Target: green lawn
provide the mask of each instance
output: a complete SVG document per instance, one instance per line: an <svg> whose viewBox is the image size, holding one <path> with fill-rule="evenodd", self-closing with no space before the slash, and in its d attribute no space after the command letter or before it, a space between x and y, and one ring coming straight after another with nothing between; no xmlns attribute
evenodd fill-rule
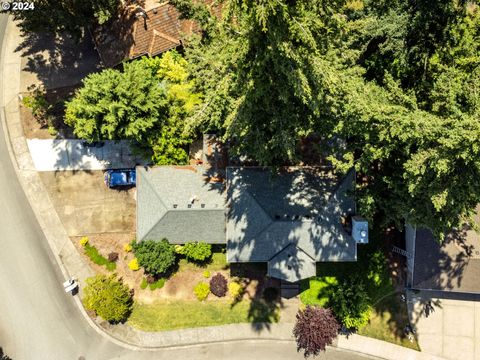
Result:
<svg viewBox="0 0 480 360"><path fill-rule="evenodd" d="M197 270L201 269L203 270L207 270L211 272L223 270L228 269L228 265L226 259L226 254L221 252L214 252L209 262L203 264L199 264L191 262L189 262L185 259L180 259L178 266L178 271L193 270Z"/></svg>
<svg viewBox="0 0 480 360"><path fill-rule="evenodd" d="M133 309L132 313L128 321L131 326L144 331L158 331L218 325L236 323L246 323L263 321L272 322L278 321L278 309L273 313L268 314L263 312L263 305L259 307L249 301L245 300L232 306L226 301L214 301L210 302L188 301L158 301L152 304L143 304L135 303ZM262 317L257 317L259 308L262 313Z"/></svg>
<svg viewBox="0 0 480 360"><path fill-rule="evenodd" d="M317 263L317 277L301 281L300 300L305 304L327 306L329 298L333 295L332 288L339 282L354 276L363 282L371 301L372 312L369 324L358 330L359 334L375 338L418 350L417 342L410 343L404 336L403 329L408 322L408 318L406 304L400 301L400 294L396 293L388 271L388 265L382 253L382 237L372 232L371 244L358 246L358 262Z"/></svg>
<svg viewBox="0 0 480 360"><path fill-rule="evenodd" d="M376 304L373 309L369 324L358 331L358 334L374 338L417 350L420 350L417 341L410 342L403 334L403 329L408 323L408 318L405 303L402 303L398 298L398 294L393 294L383 299L380 303Z"/></svg>

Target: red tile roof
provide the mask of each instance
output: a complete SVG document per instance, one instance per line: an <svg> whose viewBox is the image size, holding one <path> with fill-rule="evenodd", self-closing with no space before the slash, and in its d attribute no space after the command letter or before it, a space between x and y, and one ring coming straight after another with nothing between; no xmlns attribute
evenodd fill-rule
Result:
<svg viewBox="0 0 480 360"><path fill-rule="evenodd" d="M191 34L200 30L199 26L191 20L179 20L180 15L174 6L167 2L165 2L145 12L139 7L133 9L127 6L115 21L107 26L100 26L93 31L93 37L98 51L104 65L108 67L117 65L127 59L132 59L144 55L148 55L153 56L175 48L181 45L183 37Z"/></svg>

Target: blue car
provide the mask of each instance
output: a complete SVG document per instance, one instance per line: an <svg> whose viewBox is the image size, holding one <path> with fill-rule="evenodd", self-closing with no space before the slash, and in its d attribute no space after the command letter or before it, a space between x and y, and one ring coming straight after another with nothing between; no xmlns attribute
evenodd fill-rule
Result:
<svg viewBox="0 0 480 360"><path fill-rule="evenodd" d="M105 183L109 188L120 187L127 187L136 185L136 173L135 169L120 169L116 170L109 170L105 172Z"/></svg>

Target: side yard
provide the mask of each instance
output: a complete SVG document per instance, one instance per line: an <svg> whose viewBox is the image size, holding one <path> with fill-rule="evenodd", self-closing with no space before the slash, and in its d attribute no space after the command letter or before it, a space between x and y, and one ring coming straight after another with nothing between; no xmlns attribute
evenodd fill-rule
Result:
<svg viewBox="0 0 480 360"><path fill-rule="evenodd" d="M404 292L404 284L400 276L401 260L395 257L390 258L386 256L386 250L389 243L388 235L372 231L370 240L370 244L358 247L358 261L350 263L317 263L317 277L302 281L300 299L304 305L316 305L324 307L338 306L338 302L344 301L343 294L351 292L349 297L353 299L354 304L344 304L345 307L351 306L355 307L361 304L365 304L365 309L358 319L358 323L364 323L357 330L358 334L375 338L418 350L419 346L415 339L411 342L403 331L408 324L407 304L400 298ZM348 314L348 309L342 309Z"/></svg>

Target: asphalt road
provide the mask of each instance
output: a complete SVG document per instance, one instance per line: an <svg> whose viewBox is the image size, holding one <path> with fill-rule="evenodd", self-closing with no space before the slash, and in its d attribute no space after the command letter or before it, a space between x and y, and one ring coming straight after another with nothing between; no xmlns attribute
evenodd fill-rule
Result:
<svg viewBox="0 0 480 360"><path fill-rule="evenodd" d="M63 278L21 187L12 166L5 142L5 135L0 125L0 346L5 354L14 360L56 360L150 359L227 359L231 360L250 359L304 359L296 350L292 342L243 342L153 351L131 351L112 343L94 331L82 316L69 294L65 294L61 285ZM353 353L331 349L317 359L328 360L359 360L368 358ZM3 14L0 18L0 45L3 39L6 18ZM2 107L0 109L0 116L4 116Z"/></svg>

